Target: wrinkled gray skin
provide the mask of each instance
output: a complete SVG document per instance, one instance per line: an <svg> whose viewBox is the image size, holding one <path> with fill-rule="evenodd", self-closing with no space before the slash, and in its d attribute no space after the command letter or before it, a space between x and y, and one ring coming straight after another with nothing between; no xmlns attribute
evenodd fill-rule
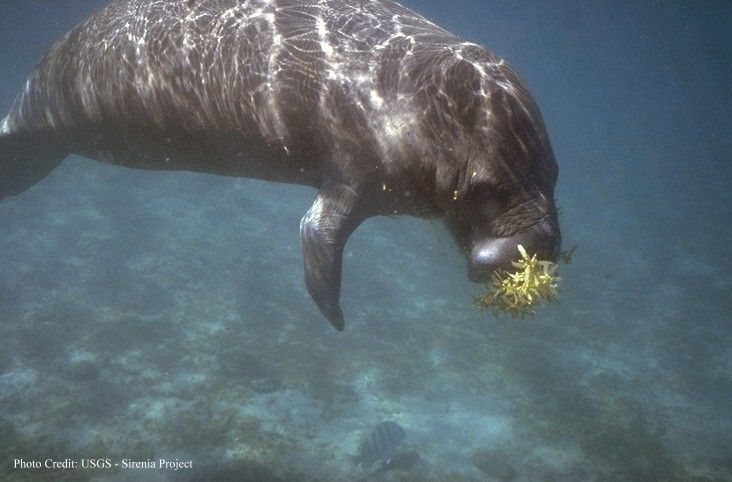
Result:
<svg viewBox="0 0 732 482"><path fill-rule="evenodd" d="M37 66L0 127L0 199L19 193L41 179L71 152L118 165L144 169L185 170L309 185L320 191L302 220L300 228L308 290L325 317L340 331L345 325L339 304L342 251L348 236L368 216L400 214L443 218L468 259L470 279L486 280L497 267L509 268L519 243L546 260L558 256L560 237L553 192L558 170L539 110L523 82L504 61L485 48L462 40L391 0L121 0L95 14L57 42Z"/></svg>

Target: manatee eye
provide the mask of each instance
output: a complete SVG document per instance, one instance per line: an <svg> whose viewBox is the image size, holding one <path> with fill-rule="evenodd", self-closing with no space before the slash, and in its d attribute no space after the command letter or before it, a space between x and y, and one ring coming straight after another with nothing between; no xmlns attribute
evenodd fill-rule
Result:
<svg viewBox="0 0 732 482"><path fill-rule="evenodd" d="M500 215L506 211L510 200L510 194L507 189L497 188L491 192L489 198L484 205L483 212L486 217L490 218L494 218Z"/></svg>
<svg viewBox="0 0 732 482"><path fill-rule="evenodd" d="M511 194L508 189L506 189L503 185L499 185L494 188L493 193L493 197L495 201L503 208L505 208L510 200Z"/></svg>
<svg viewBox="0 0 732 482"><path fill-rule="evenodd" d="M510 193L506 189L499 185L492 184L487 182L476 185L470 197L470 203L480 214L480 218L493 218L506 210L510 197Z"/></svg>

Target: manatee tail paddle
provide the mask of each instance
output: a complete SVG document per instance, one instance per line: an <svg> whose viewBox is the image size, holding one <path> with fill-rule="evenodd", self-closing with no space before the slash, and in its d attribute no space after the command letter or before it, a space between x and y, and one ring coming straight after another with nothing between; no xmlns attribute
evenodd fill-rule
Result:
<svg viewBox="0 0 732 482"><path fill-rule="evenodd" d="M0 134L0 200L21 193L43 179L57 166L58 166L69 153L58 135L45 132L18 132L14 133Z"/></svg>

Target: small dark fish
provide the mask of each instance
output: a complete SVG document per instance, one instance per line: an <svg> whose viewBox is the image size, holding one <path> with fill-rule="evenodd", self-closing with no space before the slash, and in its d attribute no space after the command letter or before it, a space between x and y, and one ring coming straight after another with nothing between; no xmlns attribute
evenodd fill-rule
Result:
<svg viewBox="0 0 732 482"><path fill-rule="evenodd" d="M564 251L560 251L559 258L562 262L566 264L570 264L572 261L573 256L575 251L577 247L576 243L568 250Z"/></svg>
<svg viewBox="0 0 732 482"><path fill-rule="evenodd" d="M357 456L354 459L354 469L360 464L363 470L367 471L377 462L383 462L388 464L395 454L400 445L405 441L406 434L403 428L395 422L391 421L387 421L377 424L371 432L362 439Z"/></svg>

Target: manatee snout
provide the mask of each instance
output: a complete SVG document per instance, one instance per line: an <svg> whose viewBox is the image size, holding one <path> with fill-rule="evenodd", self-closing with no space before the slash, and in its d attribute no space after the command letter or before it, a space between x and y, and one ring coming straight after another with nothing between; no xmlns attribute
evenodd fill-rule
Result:
<svg viewBox="0 0 732 482"><path fill-rule="evenodd" d="M538 259L555 261L559 254L561 239L560 233L555 223L548 220L543 220L530 227L512 236L499 238L489 237L473 240L469 254L468 265L468 274L471 281L476 282L488 281L497 269L512 270L512 261L516 261L520 255L516 245L522 245L529 255L537 254Z"/></svg>

